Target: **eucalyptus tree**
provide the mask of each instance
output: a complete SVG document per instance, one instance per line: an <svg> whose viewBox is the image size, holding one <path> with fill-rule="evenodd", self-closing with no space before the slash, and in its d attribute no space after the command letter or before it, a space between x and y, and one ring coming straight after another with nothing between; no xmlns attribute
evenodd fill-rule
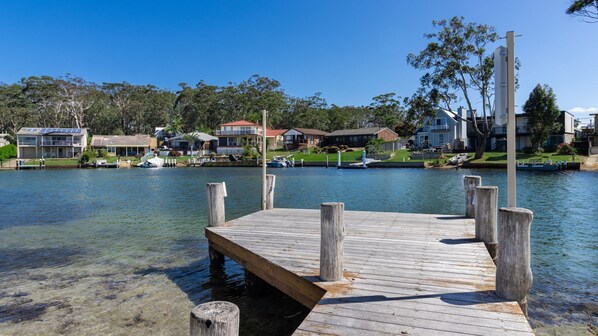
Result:
<svg viewBox="0 0 598 336"><path fill-rule="evenodd" d="M551 87L547 85L543 85L537 84L530 94L528 99L523 107L527 118L527 124L531 132L531 141L533 150L539 150L554 131L558 130L562 126L559 122L560 112L556 102L556 97Z"/></svg>
<svg viewBox="0 0 598 336"><path fill-rule="evenodd" d="M29 101L23 92L23 86L16 84L0 84L0 133L8 133L12 139L12 143L16 140L15 135L21 127L32 126L37 125L37 121L33 112L34 107Z"/></svg>
<svg viewBox="0 0 598 336"><path fill-rule="evenodd" d="M30 76L21 80L20 83L23 87L23 92L28 100L33 106L33 117L36 121L36 126L43 127L67 127L69 120L68 116L64 110L65 105L62 102L59 95L59 82L54 78L50 76Z"/></svg>
<svg viewBox="0 0 598 336"><path fill-rule="evenodd" d="M405 119L404 111L401 105L400 98L394 93L385 93L372 98L373 101L370 105L370 110L371 112L369 121L372 126L379 127L387 127L392 129L401 121Z"/></svg>
<svg viewBox="0 0 598 336"><path fill-rule="evenodd" d="M570 15L581 17L583 21L591 23L598 23L598 0L574 0L568 8L567 7L566 13Z"/></svg>
<svg viewBox="0 0 598 336"><path fill-rule="evenodd" d="M406 61L415 68L426 71L420 80L424 90L435 95L440 103L450 112L453 108L462 98L472 115L472 119L465 119L471 126L477 139L475 158L480 158L484 153L487 139L491 131L494 118L492 99L493 89L493 68L494 64L491 53L487 48L499 38L494 27L488 25L465 22L463 17L454 17L449 20L432 21L436 32L424 35L431 42L418 54L409 54Z"/></svg>

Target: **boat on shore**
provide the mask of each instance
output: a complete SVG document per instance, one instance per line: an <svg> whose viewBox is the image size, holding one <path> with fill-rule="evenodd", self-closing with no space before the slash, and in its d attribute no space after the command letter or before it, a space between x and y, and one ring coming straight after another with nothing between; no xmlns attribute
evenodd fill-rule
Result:
<svg viewBox="0 0 598 336"><path fill-rule="evenodd" d="M271 161L266 163L267 167L272 168L278 168L293 167L293 163L286 158L288 157L278 156L274 156Z"/></svg>
<svg viewBox="0 0 598 336"><path fill-rule="evenodd" d="M141 163L137 164L137 167L144 168L160 168L164 166L164 159L161 158L156 155L153 156L155 157L150 158L151 156L151 152L150 152L143 157Z"/></svg>
<svg viewBox="0 0 598 336"><path fill-rule="evenodd" d="M448 163L452 165L458 165L462 163L467 160L467 153L461 153L451 157L448 161Z"/></svg>

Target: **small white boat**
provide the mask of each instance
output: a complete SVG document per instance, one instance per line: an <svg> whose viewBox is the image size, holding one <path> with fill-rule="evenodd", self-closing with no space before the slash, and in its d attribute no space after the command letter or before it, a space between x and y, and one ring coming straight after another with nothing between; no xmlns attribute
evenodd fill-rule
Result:
<svg viewBox="0 0 598 336"><path fill-rule="evenodd" d="M141 159L145 158L146 159L137 165L137 166L143 168L159 168L163 167L164 163L164 159L159 158L157 155L152 158L146 158L150 155L149 154L145 156Z"/></svg>
<svg viewBox="0 0 598 336"><path fill-rule="evenodd" d="M467 153L461 153L454 156L449 159L449 163L452 165L457 165L467 160Z"/></svg>

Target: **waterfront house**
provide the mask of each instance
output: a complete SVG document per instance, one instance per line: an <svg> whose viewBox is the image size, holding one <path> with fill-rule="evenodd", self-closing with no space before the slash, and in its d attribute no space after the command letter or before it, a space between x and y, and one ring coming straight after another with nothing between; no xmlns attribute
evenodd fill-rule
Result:
<svg viewBox="0 0 598 336"><path fill-rule="evenodd" d="M184 155L193 154L206 155L210 153L215 152L217 148L218 138L205 133L203 132L195 131L190 133L182 134L169 138L165 141L168 147L178 151ZM189 142L193 139L192 143Z"/></svg>
<svg viewBox="0 0 598 336"><path fill-rule="evenodd" d="M456 112L450 111L440 108L434 117L427 117L423 120L422 127L417 130L414 139L414 144L418 147L428 147L441 148L450 146L460 150L467 148L469 144L467 136L467 109L460 107Z"/></svg>
<svg viewBox="0 0 598 336"><path fill-rule="evenodd" d="M386 127L375 127L371 128L349 129L335 131L326 135L325 136L324 144L331 146L345 145L349 147L365 147L369 141L373 138L383 139L385 141L393 141L398 138L398 134Z"/></svg>
<svg viewBox="0 0 598 336"><path fill-rule="evenodd" d="M228 123L221 124L219 130L216 130L216 135L218 138L217 154L232 154L236 155L243 154L243 147L248 146L255 147L257 144L261 146L263 133L263 129L260 125L244 120L241 120Z"/></svg>
<svg viewBox="0 0 598 336"><path fill-rule="evenodd" d="M284 147L289 150L294 149L299 149L312 147L319 146L324 140L326 135L330 134L327 132L315 129L299 128L293 128L283 133L284 139Z"/></svg>
<svg viewBox="0 0 598 336"><path fill-rule="evenodd" d="M54 158L72 158L76 157L87 148L87 130L79 128L43 128L23 127L17 133L17 155L19 159Z"/></svg>
<svg viewBox="0 0 598 336"><path fill-rule="evenodd" d="M561 111L559 118L560 128L552 134L543 146L547 148L554 148L562 143L569 143L573 141L575 137L575 121L573 115L566 111ZM528 125L528 119L526 113L516 114L516 123L515 127L516 131L516 150L522 150L527 147L531 147L531 129ZM489 137L486 142L486 150L491 151L506 151L507 125L501 126L493 125ZM475 150L477 142L473 129L469 126L468 134L470 146ZM482 128L481 118L478 118L478 124L481 130Z"/></svg>
<svg viewBox="0 0 598 336"><path fill-rule="evenodd" d="M99 150L106 150L109 156L129 156L144 155L157 147L157 142L156 138L151 137L148 135L94 135L92 137L91 148Z"/></svg>
<svg viewBox="0 0 598 336"><path fill-rule="evenodd" d="M268 147L269 150L273 150L282 148L284 145L284 138L283 134L288 131L286 130L288 129L275 129L277 130L270 129L266 129L266 136Z"/></svg>

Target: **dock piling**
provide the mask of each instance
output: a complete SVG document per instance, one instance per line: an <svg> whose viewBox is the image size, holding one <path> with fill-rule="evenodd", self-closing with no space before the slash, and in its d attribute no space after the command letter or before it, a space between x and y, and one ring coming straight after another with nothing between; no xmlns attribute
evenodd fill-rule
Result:
<svg viewBox="0 0 598 336"><path fill-rule="evenodd" d="M276 177L274 174L267 174L266 177L266 206L265 208L266 210L275 208L274 207L274 193Z"/></svg>
<svg viewBox="0 0 598 336"><path fill-rule="evenodd" d="M533 276L532 276L530 256L530 230L533 213L529 209L509 207L511 208L501 208L498 213L498 223L500 227L498 239L499 244L498 251L496 278L496 292L499 297L511 300L516 300L527 317L527 295L532 285Z"/></svg>
<svg viewBox="0 0 598 336"><path fill-rule="evenodd" d="M234 303L223 301L213 301L199 305L192 309L190 316L190 336L239 336L240 311Z"/></svg>
<svg viewBox="0 0 598 336"><path fill-rule="evenodd" d="M207 183L208 209L208 227L219 227L224 225L225 221L225 206L224 199L226 191L225 190L224 183ZM224 263L224 255L217 251L213 247L209 246L209 252L210 262L212 266L222 266Z"/></svg>
<svg viewBox="0 0 598 336"><path fill-rule="evenodd" d="M481 177L473 175L466 175L463 180L463 184L465 191L465 195L466 211L465 216L468 218L475 218L475 203L474 205L475 189L476 187L481 185Z"/></svg>
<svg viewBox="0 0 598 336"><path fill-rule="evenodd" d="M475 197L476 201L475 208L475 230L476 240L484 242L484 243L493 261L496 261L498 249L497 228L498 193L498 187L494 186L478 186L475 190Z"/></svg>
<svg viewBox="0 0 598 336"><path fill-rule="evenodd" d="M345 231L344 222L344 203L340 202L321 203L321 232L320 255L320 279L324 281L339 281L343 279L343 268L344 246Z"/></svg>

